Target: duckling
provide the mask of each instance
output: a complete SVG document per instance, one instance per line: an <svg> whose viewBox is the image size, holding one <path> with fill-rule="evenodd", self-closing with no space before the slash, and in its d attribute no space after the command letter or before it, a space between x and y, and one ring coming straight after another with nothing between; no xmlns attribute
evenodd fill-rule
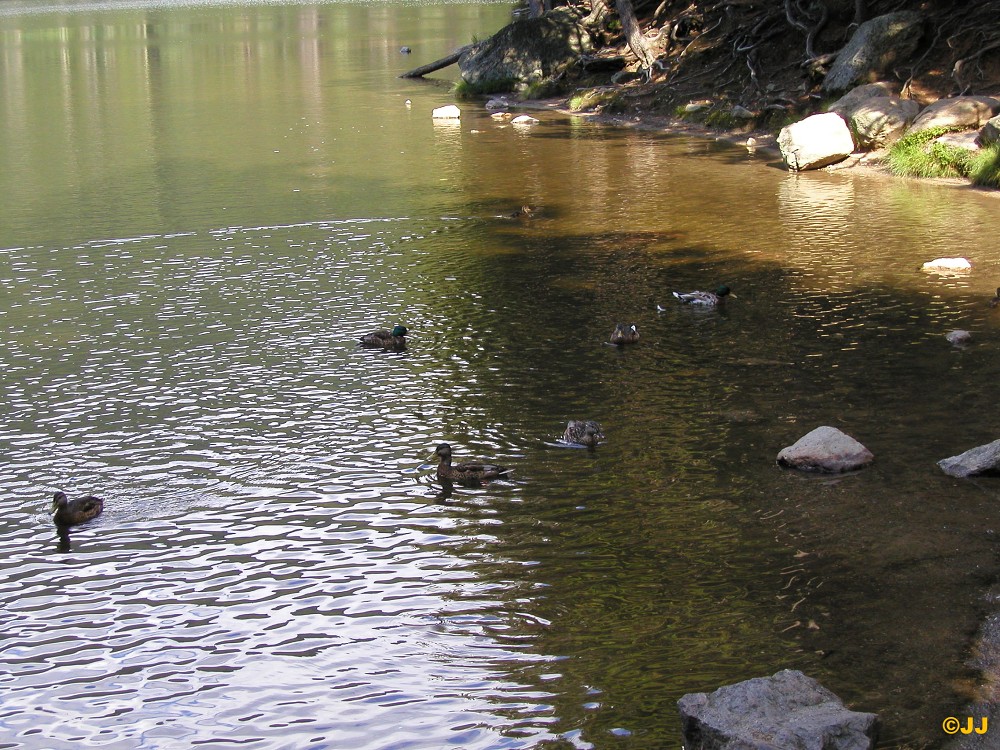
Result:
<svg viewBox="0 0 1000 750"><path fill-rule="evenodd" d="M405 337L408 332L407 328L397 323L391 330L380 330L361 337L360 341L362 346L369 348L381 348L386 350L401 351L406 348L406 342Z"/></svg>
<svg viewBox="0 0 1000 750"><path fill-rule="evenodd" d="M636 325L633 323L626 324L622 323L617 323L613 332L610 338L610 343L620 346L627 344L639 342L639 335Z"/></svg>
<svg viewBox="0 0 1000 750"><path fill-rule="evenodd" d="M507 218L517 219L520 218L530 218L534 214L535 210L529 205L523 205L521 208L507 215Z"/></svg>
<svg viewBox="0 0 1000 750"><path fill-rule="evenodd" d="M103 499L89 495L69 500L64 492L58 490L54 495L52 507L53 511L53 520L57 527L64 528L84 523L91 520L101 514L103 510Z"/></svg>
<svg viewBox="0 0 1000 750"><path fill-rule="evenodd" d="M562 439L563 442L591 447L595 447L599 441L605 439L600 423L593 420L569 420Z"/></svg>
<svg viewBox="0 0 1000 750"><path fill-rule="evenodd" d="M455 482L470 486L477 486L486 481L502 477L512 472L512 470L495 465L475 462L464 462L452 466L452 457L451 446L445 442L437 446L434 453L440 460L437 470L437 478L444 482Z"/></svg>
<svg viewBox="0 0 1000 750"><path fill-rule="evenodd" d="M1000 288L997 288L997 295L991 299L989 303L990 307L997 307L1000 303Z"/></svg>
<svg viewBox="0 0 1000 750"><path fill-rule="evenodd" d="M724 302L724 297L729 296L736 297L727 285L721 285L712 292L702 291L694 291L686 293L682 293L674 291L673 294L681 303L705 306L717 306Z"/></svg>

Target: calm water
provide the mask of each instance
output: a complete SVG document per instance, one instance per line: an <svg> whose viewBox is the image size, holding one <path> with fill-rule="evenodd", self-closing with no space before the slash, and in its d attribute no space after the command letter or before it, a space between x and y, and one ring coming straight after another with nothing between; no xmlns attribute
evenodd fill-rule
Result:
<svg viewBox="0 0 1000 750"><path fill-rule="evenodd" d="M988 586L996 577L996 480L957 482L938 473L934 461L996 438L1000 313L986 306L1000 280L1000 200L967 190L844 174L787 175L770 157L717 143L597 125L550 114L526 131L496 123L470 103L460 124L432 124L431 108L452 102L448 86L395 77L505 24L510 7L500 4L194 5L6 2L0 9L0 374L3 396L0 543L0 748L678 748L676 702L682 694L793 667L808 671L858 709L882 712L887 745L942 746L941 719L959 712L977 676L965 666ZM803 477L774 466L776 452L819 424L835 424L864 442L878 457L870 470L841 479ZM427 456L444 440L462 457L487 456L516 469L512 480L481 489L441 490ZM54 490L103 495L107 511L60 548L47 511ZM739 295L721 312L670 307L669 292L725 282ZM600 419L609 440L594 453L556 444L568 418ZM357 336L399 320L413 331L407 353L359 350ZM972 274L945 278L916 269L943 254L970 257ZM643 341L625 352L604 344L616 320L635 321ZM954 350L943 335L958 326L973 331L973 345ZM497 218L528 202L540 210L530 221Z"/></svg>

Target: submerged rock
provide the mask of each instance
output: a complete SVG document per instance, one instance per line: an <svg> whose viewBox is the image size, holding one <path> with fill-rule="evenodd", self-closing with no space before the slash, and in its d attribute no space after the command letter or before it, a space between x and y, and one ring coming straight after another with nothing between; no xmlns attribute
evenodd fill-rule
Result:
<svg viewBox="0 0 1000 750"><path fill-rule="evenodd" d="M968 331L960 329L956 329L947 333L945 337L948 342L955 346L962 346L969 343L972 338L972 334Z"/></svg>
<svg viewBox="0 0 1000 750"><path fill-rule="evenodd" d="M877 714L850 711L838 697L814 679L797 670L783 670L770 677L756 678L720 688L712 693L689 693L679 700L684 746L693 750L868 750L873 747L877 738L879 723Z"/></svg>
<svg viewBox="0 0 1000 750"><path fill-rule="evenodd" d="M1000 473L1000 439L987 444L973 448L961 454L938 461L938 466L947 474L954 477L963 478L975 475Z"/></svg>
<svg viewBox="0 0 1000 750"><path fill-rule="evenodd" d="M792 445L780 450L777 459L779 465L800 470L827 473L838 473L856 470L865 467L874 460L873 454L863 445L852 437L833 427L821 426L808 433Z"/></svg>

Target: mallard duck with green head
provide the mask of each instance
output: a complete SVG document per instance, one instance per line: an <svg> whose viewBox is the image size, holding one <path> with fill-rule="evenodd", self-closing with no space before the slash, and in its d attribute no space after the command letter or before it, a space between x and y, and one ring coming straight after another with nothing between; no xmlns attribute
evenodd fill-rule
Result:
<svg viewBox="0 0 1000 750"><path fill-rule="evenodd" d="M404 326L397 324L390 330L380 330L365 335L360 338L361 345L370 348L381 348L385 350L400 351L406 348L406 341L405 337L409 330Z"/></svg>
<svg viewBox="0 0 1000 750"><path fill-rule="evenodd" d="M713 291L695 291L684 293L673 291L673 296L678 299L681 303L702 306L718 306L723 303L727 296L736 297L727 285L721 285Z"/></svg>
<svg viewBox="0 0 1000 750"><path fill-rule="evenodd" d="M639 334L635 323L617 323L614 330L611 335L610 339L610 343L620 346L627 344L635 343L639 341Z"/></svg>
<svg viewBox="0 0 1000 750"><path fill-rule="evenodd" d="M52 505L54 522L57 527L66 528L84 523L98 517L103 511L103 499L90 495L70 500L64 492L58 490L54 495Z"/></svg>
<svg viewBox="0 0 1000 750"><path fill-rule="evenodd" d="M591 447L595 447L599 441L604 440L605 436L599 423L593 420L569 420L562 439L566 443Z"/></svg>
<svg viewBox="0 0 1000 750"><path fill-rule="evenodd" d="M513 471L510 469L491 464L478 462L464 462L452 465L452 447L446 443L441 443L436 448L434 454L439 460L436 477L443 482L452 482L476 487L486 481L504 477Z"/></svg>

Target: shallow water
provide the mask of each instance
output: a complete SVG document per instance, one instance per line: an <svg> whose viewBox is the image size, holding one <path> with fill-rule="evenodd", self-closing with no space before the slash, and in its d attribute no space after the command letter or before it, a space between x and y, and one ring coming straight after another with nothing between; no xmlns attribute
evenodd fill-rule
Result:
<svg viewBox="0 0 1000 750"><path fill-rule="evenodd" d="M0 193L0 375L4 396L0 589L0 748L108 747L531 748L551 739L567 747L642 748L679 745L676 700L683 694L795 666L817 677L857 708L884 714L886 744L942 745L941 719L960 711L974 676L964 665L988 585L995 577L995 480L956 482L937 472L934 461L993 439L1000 315L986 304L999 282L997 196L850 174L787 174L768 156L713 142L602 126L544 113L536 128L515 130L467 103L460 125L432 124L429 110L452 100L447 87L394 77L506 22L506 5L20 5L0 13ZM819 424L834 424L867 444L878 457L872 469L840 479L805 477L775 467L776 452ZM478 489L440 487L429 455L444 440L462 457L484 456L515 469L512 479ZM55 489L105 497L106 513L72 532L69 551L60 551L47 506ZM723 283L739 295L719 312L670 305L668 292ZM599 419L609 440L594 452L557 445L569 418ZM400 320L412 330L406 353L361 350L357 336ZM917 270L924 261L948 254L970 257L973 273L949 278ZM636 322L643 340L622 351L605 343L616 321ZM951 348L943 334L959 326L974 333L970 347ZM539 209L530 220L501 218L526 203Z"/></svg>

